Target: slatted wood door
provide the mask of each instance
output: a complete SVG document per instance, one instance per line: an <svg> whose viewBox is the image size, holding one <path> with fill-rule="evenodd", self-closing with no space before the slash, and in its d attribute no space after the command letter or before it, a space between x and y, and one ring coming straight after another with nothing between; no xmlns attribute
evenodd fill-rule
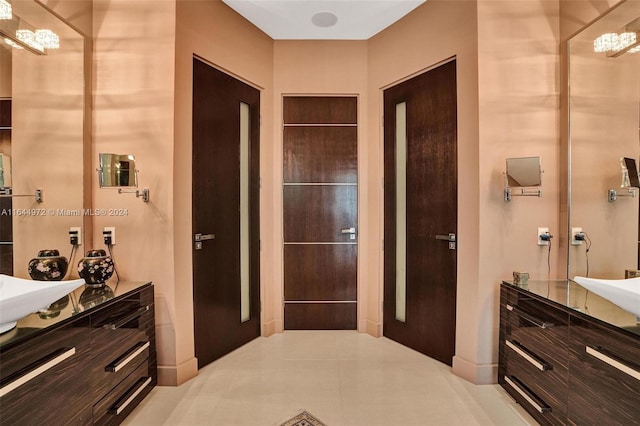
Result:
<svg viewBox="0 0 640 426"><path fill-rule="evenodd" d="M384 335L449 365L455 352L457 264L456 246L457 220L457 120L456 61L453 60L384 91L384 124L385 204L384 297Z"/></svg>
<svg viewBox="0 0 640 426"><path fill-rule="evenodd" d="M356 329L357 319L357 97L315 97L289 96L283 98L284 126L283 132L284 162L283 206L284 212L284 329Z"/></svg>
<svg viewBox="0 0 640 426"><path fill-rule="evenodd" d="M200 368L260 335L259 212L259 114L260 91L194 57L193 64L193 179L192 198L194 243L193 258L193 275L195 352Z"/></svg>

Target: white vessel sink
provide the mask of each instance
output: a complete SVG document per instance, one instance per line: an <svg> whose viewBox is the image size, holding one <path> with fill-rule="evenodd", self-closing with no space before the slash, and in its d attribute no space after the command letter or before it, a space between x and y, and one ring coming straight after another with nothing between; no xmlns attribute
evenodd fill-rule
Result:
<svg viewBox="0 0 640 426"><path fill-rule="evenodd" d="M617 280L595 279L576 276L572 279L588 290L614 303L623 309L633 313L640 318L640 277L636 278Z"/></svg>
<svg viewBox="0 0 640 426"><path fill-rule="evenodd" d="M34 312L47 308L50 304L71 292L85 283L83 279L64 281L36 281L18 278L0 274L0 333L6 332L14 328L18 320Z"/></svg>

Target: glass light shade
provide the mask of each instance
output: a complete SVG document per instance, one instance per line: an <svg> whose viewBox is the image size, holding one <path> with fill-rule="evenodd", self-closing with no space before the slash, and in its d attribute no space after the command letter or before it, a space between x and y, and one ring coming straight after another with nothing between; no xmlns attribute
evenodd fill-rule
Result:
<svg viewBox="0 0 640 426"><path fill-rule="evenodd" d="M620 34L614 33L606 33L594 40L594 52L599 53L620 51L636 43L637 37L635 32L625 32Z"/></svg>
<svg viewBox="0 0 640 426"><path fill-rule="evenodd" d="M0 20L9 20L13 18L12 13L12 8L10 3L9 3L5 0L0 0Z"/></svg>
<svg viewBox="0 0 640 426"><path fill-rule="evenodd" d="M51 30L45 29L39 29L35 31L36 41L45 48L50 49L56 49L60 47L60 43L59 36Z"/></svg>
<svg viewBox="0 0 640 426"><path fill-rule="evenodd" d="M618 35L618 42L616 48L616 50L621 50L626 48L636 43L637 40L635 32L626 32Z"/></svg>
<svg viewBox="0 0 640 426"><path fill-rule="evenodd" d="M599 53L607 52L614 50L614 46L617 44L618 34L616 33L607 33L600 36L594 40L594 52Z"/></svg>
<svg viewBox="0 0 640 426"><path fill-rule="evenodd" d="M44 47L37 42L36 35L33 31L24 29L16 31L16 38L26 44L32 48L41 52L44 52Z"/></svg>

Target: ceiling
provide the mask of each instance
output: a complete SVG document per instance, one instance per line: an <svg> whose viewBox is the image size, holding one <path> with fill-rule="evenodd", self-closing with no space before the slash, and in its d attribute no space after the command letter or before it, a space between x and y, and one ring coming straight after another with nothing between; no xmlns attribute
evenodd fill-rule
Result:
<svg viewBox="0 0 640 426"><path fill-rule="evenodd" d="M427 0L221 0L274 39L303 39L366 40L398 20Z"/></svg>

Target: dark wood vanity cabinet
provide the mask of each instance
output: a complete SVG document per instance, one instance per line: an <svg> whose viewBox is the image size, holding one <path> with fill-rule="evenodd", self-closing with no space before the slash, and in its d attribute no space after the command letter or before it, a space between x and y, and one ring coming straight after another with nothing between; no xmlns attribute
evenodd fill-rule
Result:
<svg viewBox="0 0 640 426"><path fill-rule="evenodd" d="M153 291L144 290L129 296L118 303L104 308L92 315L91 340L92 351L91 364L92 368L93 416L93 424L106 425L119 424L151 390L157 383Z"/></svg>
<svg viewBox="0 0 640 426"><path fill-rule="evenodd" d="M91 424L91 397L90 364L85 361L90 358L91 349L88 337L89 318L87 317L47 332L35 339L23 343L0 353L0 423L10 425L57 424Z"/></svg>
<svg viewBox="0 0 640 426"><path fill-rule="evenodd" d="M540 424L547 425L640 425L640 337L582 314L503 282L501 286L500 310L499 382L511 396L527 410Z"/></svg>
<svg viewBox="0 0 640 426"><path fill-rule="evenodd" d="M606 327L580 318L572 317L571 322L570 351L570 367L569 385L572 391L569 397L569 423L576 425L603 424L599 419L607 419L606 425L640 425L640 339L635 339L611 327Z"/></svg>
<svg viewBox="0 0 640 426"><path fill-rule="evenodd" d="M60 326L53 325L13 345L3 345L0 350L0 423L15 425L49 424L102 425L115 425L120 423L151 390L157 384L153 298L153 286L147 285L73 316L67 321L62 321Z"/></svg>
<svg viewBox="0 0 640 426"><path fill-rule="evenodd" d="M545 302L506 288L501 292L501 316L499 361L499 383L543 425L561 425L566 423L567 412L568 342L569 314L558 311Z"/></svg>

